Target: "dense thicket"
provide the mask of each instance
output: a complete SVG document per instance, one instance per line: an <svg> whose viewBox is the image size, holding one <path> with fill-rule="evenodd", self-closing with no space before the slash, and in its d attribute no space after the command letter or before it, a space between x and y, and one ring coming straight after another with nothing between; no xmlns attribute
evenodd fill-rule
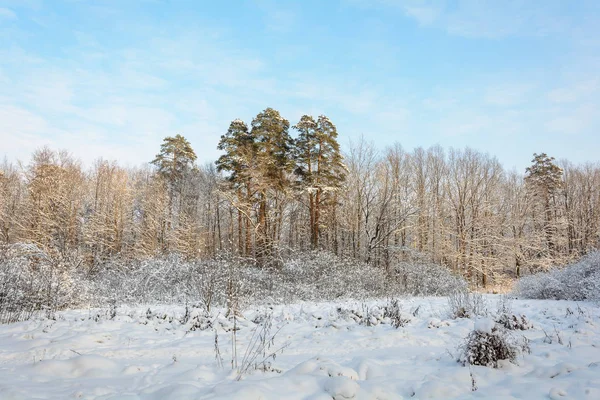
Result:
<svg viewBox="0 0 600 400"><path fill-rule="evenodd" d="M443 265L476 286L560 265L587 253L599 244L600 212L600 166L596 164L574 165L566 161L558 162L544 154L535 154L531 166L523 173L505 171L494 157L469 149L418 148L407 152L399 145L379 150L364 141L352 144L341 154L335 125L326 117L304 116L293 126L274 109L269 108L259 113L249 125L236 119L218 143L222 154L215 164L197 165L193 145L180 135L166 138L154 160L142 168L125 168L112 161L99 160L87 169L65 151L37 150L27 165L4 162L0 167L0 243L31 243L54 258L81 260L80 267L92 275L117 256L121 260L143 260L175 254L188 261L213 259L220 252L253 259L263 267L282 268L285 259L295 252L320 249L361 262L390 276L402 262L414 260Z"/></svg>
<svg viewBox="0 0 600 400"><path fill-rule="evenodd" d="M600 300L600 252L596 251L587 255L578 261L563 268L554 268L548 271L526 276L518 280L515 286L515 293L525 298L540 299L573 300Z"/></svg>
<svg viewBox="0 0 600 400"><path fill-rule="evenodd" d="M112 257L92 271L80 267L78 260L50 256L34 245L0 245L0 324L24 320L44 312L50 318L56 310L77 307L102 307L129 304L171 303L180 304L189 303L202 306L208 312L214 307L230 307L230 302L236 302L236 308L247 305L269 305L302 301L378 298L401 295L445 295L466 289L466 282L443 267L416 260L399 266L388 276L384 270L355 259L339 257L329 252L315 250L291 255L277 268L265 268L248 259L230 254L220 254L213 258L200 260L186 260L174 254L146 259L125 259L119 256Z"/></svg>

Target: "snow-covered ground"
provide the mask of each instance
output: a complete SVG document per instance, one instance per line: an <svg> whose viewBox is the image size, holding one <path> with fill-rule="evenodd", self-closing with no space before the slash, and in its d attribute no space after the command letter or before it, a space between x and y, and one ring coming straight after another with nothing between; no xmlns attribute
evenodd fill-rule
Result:
<svg viewBox="0 0 600 400"><path fill-rule="evenodd" d="M220 315L214 318L223 364L220 368L215 355L215 329L189 331L193 321L180 324L185 308L172 306L120 307L112 320L110 310L77 310L58 313L55 320L41 319L0 326L0 399L280 399L452 399L456 398L537 399L600 399L600 310L595 304L560 301L513 301L513 313L526 315L534 329L512 332L530 339L531 353L518 357L518 365L503 362L498 369L477 366L465 367L456 362L457 348L474 327L474 319L448 319L447 301L443 298L409 298L401 300L403 312L410 321L398 330L378 315L377 307L386 301L367 302L372 316L372 326L358 324L349 310L364 311L364 305L358 302L308 303L245 310L237 332L237 349L240 362L256 326L254 322L267 312L272 312L273 333L282 325L271 350L286 346L271 363L270 372L251 370L239 380L231 368L231 323ZM488 296L488 306L493 315L498 297ZM477 390L472 392L472 376Z"/></svg>

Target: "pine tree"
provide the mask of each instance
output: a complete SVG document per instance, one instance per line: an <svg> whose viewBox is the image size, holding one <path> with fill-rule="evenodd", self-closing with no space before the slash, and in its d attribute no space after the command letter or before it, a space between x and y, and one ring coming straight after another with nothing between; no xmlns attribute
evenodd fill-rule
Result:
<svg viewBox="0 0 600 400"><path fill-rule="evenodd" d="M285 192L289 186L289 174L293 167L293 161L290 153L292 141L289 135L289 121L281 117L279 112L271 108L267 108L253 119L251 134L255 139L256 147L257 176L258 210L258 235L257 240L258 250L257 255L261 263L270 262L272 259L274 243L281 231ZM269 200L271 196L276 216L271 222L269 216Z"/></svg>
<svg viewBox="0 0 600 400"><path fill-rule="evenodd" d="M290 172L293 166L293 162L290 158L290 152L292 141L289 135L289 121L281 117L279 112L271 108L267 108L253 119L251 135L255 138L257 151L256 155L262 176L263 186L276 189L283 189L286 183L285 173Z"/></svg>
<svg viewBox="0 0 600 400"><path fill-rule="evenodd" d="M249 172L255 152L255 145L254 138L250 133L247 125L242 120L237 119L231 122L226 134L222 135L217 149L225 152L216 162L217 170L229 172L227 179L235 187L243 186L249 178Z"/></svg>
<svg viewBox="0 0 600 400"><path fill-rule="evenodd" d="M555 159L556 158L547 156L544 152L540 154L534 153L534 157L532 160L532 166L526 168L526 182L541 195L550 195L562 186L562 178L563 170L554 163Z"/></svg>
<svg viewBox="0 0 600 400"><path fill-rule="evenodd" d="M250 216L250 210L252 203L253 192L252 177L252 172L256 165L256 145L254 136L250 133L248 127L243 121L237 119L232 121L226 134L221 136L221 139L218 145L218 149L225 152L216 162L218 172L224 171L229 173L227 180L231 189L235 191L237 198L237 203L234 205L238 212L237 225L238 223L238 244L240 252L245 252L246 255L250 254L251 241ZM245 235L243 232L245 227Z"/></svg>
<svg viewBox="0 0 600 400"><path fill-rule="evenodd" d="M554 157L550 157L544 153L538 154L534 153L531 166L526 168L526 175L525 180L530 190L543 208L544 220L543 228L547 245L550 255L554 255L556 251L556 244L555 240L556 230L556 216L553 210L555 210L555 196L557 192L562 186L562 178L563 170L554 163Z"/></svg>
<svg viewBox="0 0 600 400"><path fill-rule="evenodd" d="M163 141L160 152L152 162L157 168L159 174L169 183L171 197L174 191L176 194L181 192L183 178L187 172L191 171L197 158L197 157L188 140L179 134L174 137L166 137Z"/></svg>
<svg viewBox="0 0 600 400"><path fill-rule="evenodd" d="M316 122L312 116L304 115L294 127L299 133L295 146L294 152L296 164L295 173L299 180L301 190L307 194L310 219L311 246L318 249L320 236L321 216L324 208L328 205L332 205L332 200L336 191L341 187L345 179L346 170L337 140L337 130L334 124L326 117L321 115Z"/></svg>

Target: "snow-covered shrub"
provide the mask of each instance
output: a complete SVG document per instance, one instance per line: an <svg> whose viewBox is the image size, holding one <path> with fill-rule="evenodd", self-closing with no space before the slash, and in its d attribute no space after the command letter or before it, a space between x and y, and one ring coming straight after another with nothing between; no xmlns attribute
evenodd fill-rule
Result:
<svg viewBox="0 0 600 400"><path fill-rule="evenodd" d="M228 262L218 262L221 260L207 260L200 262L195 262L191 268L189 279L189 286L188 291L193 297L198 296L207 312L210 312L214 303L218 304L223 298L224 294L220 292L225 284L228 271L235 267Z"/></svg>
<svg viewBox="0 0 600 400"><path fill-rule="evenodd" d="M72 260L57 256L51 256L44 252L34 245L19 244L0 247L0 323L7 323L25 320L40 312L44 312L48 317L52 317L55 310L83 305L86 301L87 287L82 279L81 274L77 269L78 264L77 260Z"/></svg>
<svg viewBox="0 0 600 400"><path fill-rule="evenodd" d="M276 345L276 337L283 327L283 324L277 328L273 328L273 318L271 313L267 313L260 317L260 322L255 328L244 352L244 355L238 366L237 360L232 360L232 365L237 365L237 373L236 380L241 380L244 375L249 374L253 371L272 372L282 372L279 368L274 368L272 364L276 358L289 344L287 342L282 345Z"/></svg>
<svg viewBox="0 0 600 400"><path fill-rule="evenodd" d="M519 344L510 334L509 332L497 326L493 320L489 319L481 319L475 323L475 329L468 336L460 347L460 353L458 361L465 365L476 365L497 368L499 360L506 360L514 363L522 350L527 350L526 343Z"/></svg>
<svg viewBox="0 0 600 400"><path fill-rule="evenodd" d="M284 285L280 292L286 300L328 300L351 297L356 298L379 297L398 291L386 278L385 271L350 258L339 257L332 253L321 251L312 251L298 254L285 261L279 278L280 282L275 278L272 282Z"/></svg>
<svg viewBox="0 0 600 400"><path fill-rule="evenodd" d="M373 307L368 307L370 306L364 303L361 305L362 310L357 314L361 317L358 322L360 324L368 327L375 326L379 325L383 319L383 313L377 306Z"/></svg>
<svg viewBox="0 0 600 400"><path fill-rule="evenodd" d="M212 329L213 325L213 316L206 312L199 312L193 314L188 322L189 327L188 330L191 331L203 331L208 329Z"/></svg>
<svg viewBox="0 0 600 400"><path fill-rule="evenodd" d="M392 269L392 273L389 277L383 268L375 267L351 258L338 257L332 253L321 251L314 251L297 254L285 262L281 271L283 281L287 288L285 294L291 297L308 300L331 299L337 299L347 297L359 298L374 297L385 297L399 294L426 295L446 295L452 291L466 289L467 285L463 278L452 274L447 268L421 260L397 263ZM276 276L273 284L278 284Z"/></svg>
<svg viewBox="0 0 600 400"><path fill-rule="evenodd" d="M519 280L516 285L515 293L525 298L540 299L590 300L596 300L600 299L600 251L595 251L584 257L575 263L560 269L554 269L550 271L524 277Z"/></svg>
<svg viewBox="0 0 600 400"><path fill-rule="evenodd" d="M395 276L402 288L404 293L419 296L445 296L451 294L452 292L466 290L467 284L464 278L454 274L446 267L423 260L413 260L415 261L400 262L394 266Z"/></svg>
<svg viewBox="0 0 600 400"><path fill-rule="evenodd" d="M465 289L452 292L448 297L448 302L450 317L453 318L472 318L476 316L487 316L487 303L482 295L478 293L472 293Z"/></svg>
<svg viewBox="0 0 600 400"><path fill-rule="evenodd" d="M362 311L344 307L338 307L336 310L338 314L339 317L344 320L352 320L356 322L357 323L361 323L362 317L363 319L363 315Z"/></svg>
<svg viewBox="0 0 600 400"><path fill-rule="evenodd" d="M213 306L227 306L228 302L238 308L244 303L265 304L330 300L345 298L360 299L395 296L402 294L440 295L452 289L466 287L464 280L455 277L442 267L425 263L399 264L393 275L381 268L351 258L339 257L330 252L316 251L298 253L281 262L279 268L258 267L255 261L226 254L207 260L189 261L175 254L140 260L130 259L117 255L90 269L83 268L80 261L48 256L33 246L18 249L14 245L9 252L5 251L0 257L0 310L35 310L82 306L105 307L114 304L175 303L199 303L209 312ZM7 320L24 319L13 315ZM14 306L27 301L29 306Z"/></svg>
<svg viewBox="0 0 600 400"><path fill-rule="evenodd" d="M110 301L127 304L138 304L154 302L169 303L183 303L188 300L193 301L200 301L206 309L210 310L213 305L223 305L226 293L225 287L226 275L232 261L225 258L188 262L175 255L165 257L143 260L127 260L119 258L114 258L98 268L91 279L94 289L94 305L100 306Z"/></svg>
<svg viewBox="0 0 600 400"><path fill-rule="evenodd" d="M305 301L333 300L344 298L356 299L393 296L401 294L440 295L457 288L461 289L466 287L464 280L453 275L445 268L420 261L412 264L398 264L395 277L387 275L385 270L351 258L340 257L330 252L320 251L299 252L282 261L280 268L258 267L253 259L244 259L229 255L222 255L210 260L187 261L176 255L144 260L127 260L117 257L98 267L92 277L95 305L100 306L111 300L115 300L120 304L159 302L168 303L201 302L208 311L213 305L226 306L228 295L233 283L239 296L244 302L256 304L272 304Z"/></svg>
<svg viewBox="0 0 600 400"><path fill-rule="evenodd" d="M112 299L125 304L154 302L181 303L188 301L200 301L208 311L214 305L225 306L231 288L235 286L238 299L257 304L267 304L305 300L328 300L347 297L357 298L368 297L382 297L395 292L382 269L372 267L351 259L341 258L327 252L309 252L298 254L284 262L280 269L257 267L253 260L237 258L232 256L221 256L214 259L188 262L175 255L139 261L116 258L97 268L91 279L94 287L96 305L100 306Z"/></svg>
<svg viewBox="0 0 600 400"><path fill-rule="evenodd" d="M527 319L525 315L517 315L512 312L512 299L506 295L501 295L497 303L497 308L495 322L499 325L508 330L527 330L532 328L533 326Z"/></svg>
<svg viewBox="0 0 600 400"><path fill-rule="evenodd" d="M371 327L383 324L389 324L396 328L404 327L411 322L411 316L407 313L403 312L402 306L399 300L391 299L386 303L371 305L364 303L353 307L341 306L336 309L339 318L348 321L353 321L360 325Z"/></svg>
<svg viewBox="0 0 600 400"><path fill-rule="evenodd" d="M411 320L407 316L403 315L401 303L396 299L392 300L389 300L383 311L383 317L390 319L391 323L396 329L406 326Z"/></svg>
<svg viewBox="0 0 600 400"><path fill-rule="evenodd" d="M507 313L503 313L498 316L495 321L499 325L503 327L508 330L527 330L533 327L531 323L527 319L525 315L520 315L518 316L514 314Z"/></svg>
<svg viewBox="0 0 600 400"><path fill-rule="evenodd" d="M523 277L518 280L515 289L516 294L526 298L541 299L563 299L567 297L563 289L561 282L560 283L552 273L556 271L551 271Z"/></svg>
<svg viewBox="0 0 600 400"><path fill-rule="evenodd" d="M500 295L500 296L497 302L497 314L499 315L504 314L508 314L512 313L512 300L509 296L505 295Z"/></svg>

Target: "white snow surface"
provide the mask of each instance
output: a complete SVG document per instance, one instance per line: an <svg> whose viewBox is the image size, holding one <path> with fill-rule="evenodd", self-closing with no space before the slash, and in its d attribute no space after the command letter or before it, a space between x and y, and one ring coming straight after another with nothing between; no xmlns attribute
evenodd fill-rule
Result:
<svg viewBox="0 0 600 400"><path fill-rule="evenodd" d="M215 330L191 331L179 322L185 307L153 305L141 307L119 307L113 320L107 310L75 310L57 313L56 320L40 319L0 326L0 399L142 399L147 400L186 399L461 399L476 398L501 399L600 399L600 310L596 304L561 301L515 300L512 306L513 313L526 315L534 326L532 330L512 332L530 339L531 353L520 356L517 365L503 361L498 369L477 366L465 367L456 362L458 347L477 324L471 319L449 319L446 298L401 298L403 312L410 322L396 330L380 313L385 300L367 302L372 326L359 325L348 312L338 312L338 308L364 310L365 305L358 302L307 303L275 306L270 310L250 308L244 311L237 335L240 360L257 325L252 321L267 310L273 313L273 331L283 326L275 338L275 346L288 345L272 362L273 372L252 370L238 381L231 369L231 323L221 315L214 318L224 366L219 369L215 357ZM491 319L481 319L477 329L491 329ZM497 296L488 296L489 309L493 310ZM478 389L472 392L471 373ZM418 316L411 314L419 306Z"/></svg>
<svg viewBox="0 0 600 400"><path fill-rule="evenodd" d="M495 323L494 319L485 317L487 318L481 318L477 319L475 323L474 330L478 331L479 332L491 334L493 329L495 325Z"/></svg>

